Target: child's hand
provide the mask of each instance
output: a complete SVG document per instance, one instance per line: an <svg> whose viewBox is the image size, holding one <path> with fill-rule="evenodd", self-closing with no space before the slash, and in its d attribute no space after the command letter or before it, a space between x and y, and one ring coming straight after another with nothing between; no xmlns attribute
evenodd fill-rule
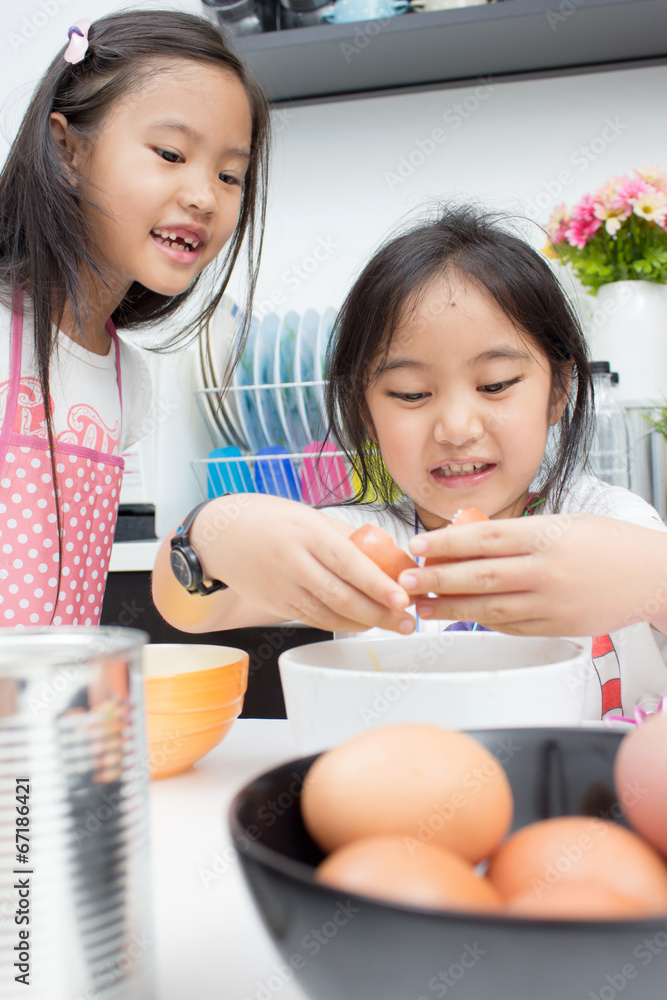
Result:
<svg viewBox="0 0 667 1000"><path fill-rule="evenodd" d="M590 635L611 631L640 620L649 621L663 631L667 631L667 534L614 519L591 515L541 515L537 517L499 520L441 529L417 536L409 545L413 555L443 559L443 563L401 573L399 583L413 596L435 594L439 597L418 597L415 608L422 618L473 620L496 630L525 635Z"/></svg>
<svg viewBox="0 0 667 1000"><path fill-rule="evenodd" d="M255 620L259 608L262 622L297 620L326 631L357 631L376 626L406 633L414 630L414 618L403 611L410 602L403 588L383 572L349 540L352 528L308 506L273 496L253 494L221 497L205 507L195 521L190 535L207 577L224 580L232 593L224 592L220 604L224 614L226 606L232 609L232 619L222 621L218 628L239 627L247 610Z"/></svg>

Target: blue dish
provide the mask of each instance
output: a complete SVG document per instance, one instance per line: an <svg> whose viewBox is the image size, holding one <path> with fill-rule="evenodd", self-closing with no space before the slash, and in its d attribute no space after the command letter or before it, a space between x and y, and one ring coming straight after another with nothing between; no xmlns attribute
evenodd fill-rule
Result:
<svg viewBox="0 0 667 1000"><path fill-rule="evenodd" d="M270 446L259 451L255 457L254 475L256 490L259 493L269 494L295 500L300 500L300 491L294 467L287 455L285 448L280 446Z"/></svg>
<svg viewBox="0 0 667 1000"><path fill-rule="evenodd" d="M231 297L224 295L211 319L209 332L211 352L208 364L212 386L218 389L222 385L230 347L236 340L239 325L242 317L237 305ZM244 449L249 447L250 443L245 434L237 406L237 394L225 392L219 400L217 396L211 395L210 400L215 409L215 416L224 438Z"/></svg>
<svg viewBox="0 0 667 1000"><path fill-rule="evenodd" d="M322 378L316 372L318 333L320 326L320 317L318 312L311 308L303 314L297 337L296 378L297 382L311 382ZM324 423L322 419L322 386L303 385L299 388L298 401L302 420L307 430L307 438L302 448L309 442L320 440L323 436Z"/></svg>
<svg viewBox="0 0 667 1000"><path fill-rule="evenodd" d="M242 459L242 452L237 446L215 448L208 455L209 462L207 469L207 494L210 499L228 493L243 493L256 492L248 464L244 461L233 461L233 459Z"/></svg>
<svg viewBox="0 0 667 1000"><path fill-rule="evenodd" d="M281 324L276 344L274 360L274 382L279 383L295 383L295 364L297 348L297 335L300 319L296 311L290 310L285 315ZM276 403L291 451L299 453L309 440L308 429L302 419L298 401L298 390L294 385L282 386L275 390Z"/></svg>
<svg viewBox="0 0 667 1000"><path fill-rule="evenodd" d="M314 362L314 380L326 380L325 363L327 350L338 313L336 309L329 307L323 312L317 333ZM326 435L328 427L325 398L325 385L315 387L320 417L320 433L314 435L312 439L323 439Z"/></svg>
<svg viewBox="0 0 667 1000"><path fill-rule="evenodd" d="M259 415L258 406L258 400L261 390L251 389L241 389L232 393L236 398L236 410L245 436L251 451L256 451L269 443L265 435ZM254 367L256 352L257 339L260 327L260 320L252 316L245 348L235 372L234 384L239 387L254 385Z"/></svg>
<svg viewBox="0 0 667 1000"><path fill-rule="evenodd" d="M274 313L270 313L262 321L257 335L254 370L255 385L272 386L274 382L274 360L276 343L280 322L279 317ZM288 449L288 439L277 406L273 389L262 388L256 391L255 403L263 432L268 445L279 445Z"/></svg>

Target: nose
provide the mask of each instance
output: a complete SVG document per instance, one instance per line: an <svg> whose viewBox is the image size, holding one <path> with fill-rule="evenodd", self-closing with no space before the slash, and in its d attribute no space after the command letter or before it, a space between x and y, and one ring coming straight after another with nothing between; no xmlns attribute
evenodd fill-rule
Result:
<svg viewBox="0 0 667 1000"><path fill-rule="evenodd" d="M183 208L196 211L201 214L210 214L216 210L217 202L215 181L205 170L193 168L183 175L179 199Z"/></svg>
<svg viewBox="0 0 667 1000"><path fill-rule="evenodd" d="M433 434L436 441L453 445L458 448L468 445L479 440L484 430L481 416L472 400L459 396L441 401L434 419Z"/></svg>

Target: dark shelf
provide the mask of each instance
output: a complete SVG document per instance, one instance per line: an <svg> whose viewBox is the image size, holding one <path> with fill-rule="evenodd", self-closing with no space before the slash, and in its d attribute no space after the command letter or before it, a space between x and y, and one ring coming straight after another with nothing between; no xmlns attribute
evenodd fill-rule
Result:
<svg viewBox="0 0 667 1000"><path fill-rule="evenodd" d="M474 79L479 77L578 70L596 65L667 58L667 0L504 0L504 2L426 13L408 13L388 19L276 31L238 38L235 45L257 76L273 102L352 95L358 93Z"/></svg>

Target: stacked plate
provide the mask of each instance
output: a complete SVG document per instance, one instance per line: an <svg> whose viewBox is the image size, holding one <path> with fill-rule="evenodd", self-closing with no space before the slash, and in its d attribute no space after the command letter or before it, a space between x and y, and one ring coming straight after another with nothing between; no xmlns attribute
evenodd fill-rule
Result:
<svg viewBox="0 0 667 1000"><path fill-rule="evenodd" d="M290 453L301 453L306 446L324 438L326 425L324 401L323 361L337 312L330 307L322 313L310 308L301 315L293 310L280 317L273 312L260 319L253 316L245 351L235 371L232 383L220 403L217 391L239 315L236 305L225 297L210 324L210 359L202 349L201 358L203 388L198 394L206 399L202 409L215 443L238 447L243 452L256 452L267 447L280 446Z"/></svg>
<svg viewBox="0 0 667 1000"><path fill-rule="evenodd" d="M293 310L280 317L274 313L252 318L244 353L234 372L232 384L220 400L219 387L241 315L231 299L224 297L210 324L208 352L201 346L201 386L196 394L215 447L206 459L192 462L204 496L213 496L231 492L266 492L313 504L331 503L350 496L350 471L342 455L330 443L324 444L327 426L324 399L324 358L337 313L331 307L320 313L311 307L301 315Z"/></svg>

